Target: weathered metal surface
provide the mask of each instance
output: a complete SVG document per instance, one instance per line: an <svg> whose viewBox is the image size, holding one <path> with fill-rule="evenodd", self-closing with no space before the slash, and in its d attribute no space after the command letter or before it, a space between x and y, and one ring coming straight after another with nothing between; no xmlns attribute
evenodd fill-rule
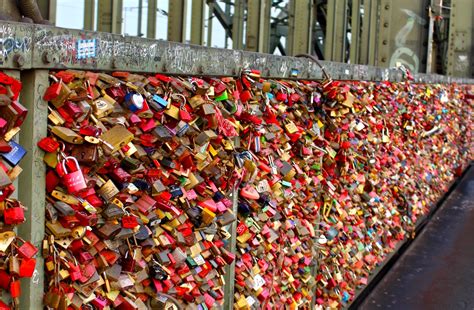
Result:
<svg viewBox="0 0 474 310"><path fill-rule="evenodd" d="M234 6L234 13L232 19L232 47L235 49L243 49L244 45L243 43L244 33L244 26L245 6L245 2L242 0L236 0ZM220 4L216 4L217 6Z"/></svg>
<svg viewBox="0 0 474 310"><path fill-rule="evenodd" d="M114 34L60 28L48 26L1 22L0 27L0 69L59 69L63 68L106 71L117 70L158 73L214 76L237 75L242 68L247 67L260 70L264 77L319 79L323 77L321 69L316 63L308 59L282 56L234 50L212 48L165 41L125 36ZM397 80L401 78L399 70L329 62L321 62L333 79L376 80ZM416 74L416 82L445 82L474 83L474 80ZM95 40L95 48L94 55L79 59L78 43L82 40Z"/></svg>
<svg viewBox="0 0 474 310"><path fill-rule="evenodd" d="M344 62L345 60L345 51L347 36L346 32L347 28L347 18L346 14L347 10L347 1L343 0L329 0L327 6L327 25L325 41L325 59Z"/></svg>
<svg viewBox="0 0 474 310"><path fill-rule="evenodd" d="M94 22L96 18L95 10L95 6L96 0L85 0L84 5L84 29L89 30L93 30L94 28Z"/></svg>
<svg viewBox="0 0 474 310"><path fill-rule="evenodd" d="M8 23L2 22L0 25L0 66L5 69L14 69L31 67L34 32L34 26L28 24L16 23Z"/></svg>
<svg viewBox="0 0 474 310"><path fill-rule="evenodd" d="M289 18L288 20L289 28L287 40L287 55L295 55L303 53L309 53L310 49L312 34L312 25L313 9L314 5L309 1L305 1L291 0L289 3Z"/></svg>
<svg viewBox="0 0 474 310"><path fill-rule="evenodd" d="M204 45L204 30L205 12L206 6L204 0L192 0L191 21L191 43L193 44Z"/></svg>
<svg viewBox="0 0 474 310"><path fill-rule="evenodd" d="M447 74L455 76L464 76L474 74L472 64L474 63L473 59L474 43L474 23L472 22L474 17L474 4L472 0L453 0L451 3L450 26L449 41L447 55Z"/></svg>
<svg viewBox="0 0 474 310"><path fill-rule="evenodd" d="M25 214L26 222L18 228L19 235L26 239L30 240L36 247L41 248L41 243L44 237L45 227L45 214L44 210L45 192L45 178L46 168L42 159L44 154L37 145L37 142L47 134L47 117L48 113L47 104L43 99L43 95L46 89L49 85L48 80L49 71L45 70L30 70L21 74L23 84L29 87L23 87L20 98L28 110L28 115L22 127L20 134L20 144L23 145L28 152L21 164L23 171L19 178L18 197L28 208ZM40 254L36 256L37 263L35 272L32 279L28 279L22 282L21 309L39 309L43 299L44 281L43 258Z"/></svg>
<svg viewBox="0 0 474 310"><path fill-rule="evenodd" d="M168 0L168 34L167 36L168 40L176 42L185 42L186 26L187 7L186 0Z"/></svg>
<svg viewBox="0 0 474 310"><path fill-rule="evenodd" d="M376 65L384 67L393 67L400 63L414 72L425 72L426 65L426 61L428 30L428 18L426 2L424 1L400 0L396 1L382 0L379 8L380 16L378 32L377 58Z"/></svg>

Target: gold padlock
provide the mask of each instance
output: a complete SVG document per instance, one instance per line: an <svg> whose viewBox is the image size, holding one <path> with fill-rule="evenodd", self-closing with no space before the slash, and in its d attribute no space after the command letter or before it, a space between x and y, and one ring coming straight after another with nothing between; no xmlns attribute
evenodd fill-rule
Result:
<svg viewBox="0 0 474 310"><path fill-rule="evenodd" d="M112 154L129 143L134 139L134 135L123 126L117 125L105 132L99 137L103 140L105 146Z"/></svg>
<svg viewBox="0 0 474 310"><path fill-rule="evenodd" d="M83 144L84 140L82 137L72 130L68 128L59 126L54 126L51 128L51 132L64 141L73 144Z"/></svg>

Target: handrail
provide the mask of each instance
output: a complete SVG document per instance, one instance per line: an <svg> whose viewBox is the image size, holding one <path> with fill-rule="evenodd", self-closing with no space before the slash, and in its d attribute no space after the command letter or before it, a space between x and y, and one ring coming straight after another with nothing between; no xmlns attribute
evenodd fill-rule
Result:
<svg viewBox="0 0 474 310"><path fill-rule="evenodd" d="M314 79L323 79L323 72L319 65L310 59L233 50L207 47L107 33L69 29L43 25L28 24L2 21L0 25L0 69L59 69L63 68L87 70L112 71L118 70L179 75L235 76L244 68L260 70L262 77L273 78ZM322 66L333 79L338 80L403 81L403 74L397 68L388 68L321 61ZM423 83L445 83L474 84L474 79L449 77L433 74L414 74L414 82Z"/></svg>

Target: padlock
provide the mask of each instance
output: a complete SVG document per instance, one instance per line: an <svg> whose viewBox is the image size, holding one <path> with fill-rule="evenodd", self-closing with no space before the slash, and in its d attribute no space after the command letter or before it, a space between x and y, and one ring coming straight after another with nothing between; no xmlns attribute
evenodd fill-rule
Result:
<svg viewBox="0 0 474 310"><path fill-rule="evenodd" d="M60 126L53 126L51 130L52 133L64 141L68 143L77 144L82 144L84 141L83 137L82 137L75 132L68 128Z"/></svg>
<svg viewBox="0 0 474 310"><path fill-rule="evenodd" d="M36 259L34 258L25 258L21 260L20 264L19 273L19 277L24 278L31 278L33 275L35 270L36 264Z"/></svg>
<svg viewBox="0 0 474 310"><path fill-rule="evenodd" d="M69 193L75 193L88 187L87 186L82 172L77 160L73 157L68 156L62 160L61 164L65 173L63 177L63 181ZM75 164L76 171L68 172L66 168L66 162L70 160Z"/></svg>
<svg viewBox="0 0 474 310"><path fill-rule="evenodd" d="M6 203L6 207L4 211L3 210L3 215L5 224L10 225L17 225L25 221L24 208L18 201L7 200Z"/></svg>
<svg viewBox="0 0 474 310"><path fill-rule="evenodd" d="M10 283L10 296L13 298L19 298L21 294L21 286L20 281L16 279L12 279L12 280Z"/></svg>
<svg viewBox="0 0 474 310"><path fill-rule="evenodd" d="M9 258L8 265L8 269L9 273L13 276L19 276L20 270L20 262L19 258L15 255L11 255ZM14 280L11 281L14 282Z"/></svg>
<svg viewBox="0 0 474 310"><path fill-rule="evenodd" d="M126 145L134 139L134 135L124 127L120 125L116 125L111 129L103 133L100 137L106 144L106 146L109 150L112 153L116 151Z"/></svg>
<svg viewBox="0 0 474 310"><path fill-rule="evenodd" d="M23 158L24 158L27 152L26 151L22 146L14 141L10 141L9 144L12 150L7 153L0 153L0 155L6 162L12 166L14 166L18 165Z"/></svg>

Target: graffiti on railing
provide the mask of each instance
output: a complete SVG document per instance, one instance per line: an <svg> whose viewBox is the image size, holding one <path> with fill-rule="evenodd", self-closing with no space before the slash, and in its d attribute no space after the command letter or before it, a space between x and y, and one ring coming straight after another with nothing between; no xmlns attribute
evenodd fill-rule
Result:
<svg viewBox="0 0 474 310"><path fill-rule="evenodd" d="M421 17L412 11L407 9L401 9L408 17L406 24L400 29L395 38L395 45L397 48L393 53L390 60L390 67L395 67L399 65L403 65L408 68L413 72L418 72L419 68L419 58L415 52L410 48L406 45L407 39L416 24L423 26L426 24L426 20Z"/></svg>
<svg viewBox="0 0 474 310"><path fill-rule="evenodd" d="M31 36L17 36L17 33L11 29L11 27L7 25L0 25L0 64L2 64L10 58L17 53L24 53L28 52L31 48Z"/></svg>

